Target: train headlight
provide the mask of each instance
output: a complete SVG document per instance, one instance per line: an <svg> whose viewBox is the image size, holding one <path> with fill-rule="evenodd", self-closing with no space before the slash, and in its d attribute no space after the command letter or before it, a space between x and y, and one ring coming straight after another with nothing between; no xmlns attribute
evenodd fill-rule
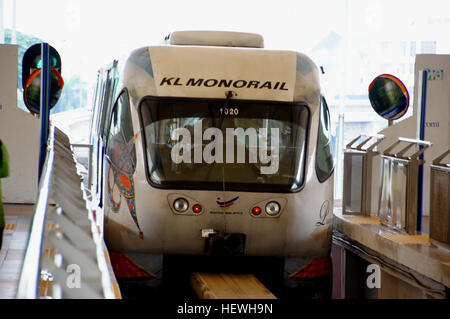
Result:
<svg viewBox="0 0 450 319"><path fill-rule="evenodd" d="M275 216L275 215L279 214L280 211L280 207L279 203L275 201L270 201L272 202L267 203L265 209L266 213L271 216Z"/></svg>
<svg viewBox="0 0 450 319"><path fill-rule="evenodd" d="M178 212L181 213L185 212L189 208L189 204L187 200L183 198L179 198L175 200L173 204L174 209Z"/></svg>

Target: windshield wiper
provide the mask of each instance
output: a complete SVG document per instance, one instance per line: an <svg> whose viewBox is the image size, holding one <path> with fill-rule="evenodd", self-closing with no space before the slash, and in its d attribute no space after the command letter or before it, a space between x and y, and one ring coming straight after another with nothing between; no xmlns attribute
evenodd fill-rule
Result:
<svg viewBox="0 0 450 319"><path fill-rule="evenodd" d="M222 130L223 120L224 122L225 116L225 111L228 107L230 101L233 96L233 92L235 94L234 92L230 90L231 91L226 92L226 98L224 106L218 122L218 127L216 127L220 130ZM224 167L222 164L222 180L223 192L225 192L225 176ZM215 164L212 164L207 175L207 180L209 180L209 177L213 169L214 165ZM214 142L217 143L216 139ZM223 147L223 146L224 145L220 146Z"/></svg>
<svg viewBox="0 0 450 319"><path fill-rule="evenodd" d="M226 94L226 98L225 103L223 107L223 109L219 119L218 125L218 129L221 130L222 128L223 122L225 117L225 113L228 108L229 103L233 95L233 91L228 91Z"/></svg>

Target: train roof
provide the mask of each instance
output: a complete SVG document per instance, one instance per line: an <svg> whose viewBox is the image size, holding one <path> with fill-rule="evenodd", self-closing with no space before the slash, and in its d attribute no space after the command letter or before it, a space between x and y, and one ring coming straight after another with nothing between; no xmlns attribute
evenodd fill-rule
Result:
<svg viewBox="0 0 450 319"><path fill-rule="evenodd" d="M166 43L172 45L185 45L208 46L238 47L259 48L264 48L264 40L262 36L258 34L252 33L221 31L177 31L168 35L165 39Z"/></svg>
<svg viewBox="0 0 450 319"><path fill-rule="evenodd" d="M170 34L165 40L165 44L140 48L132 52L124 65L122 81L124 86L128 89L136 105L143 96L185 97L200 98L224 98L226 93L230 90L235 92L238 99L250 100L291 102L296 101L312 104L317 104L320 99L319 71L315 63L306 55L298 52L283 50L270 50L264 49L264 41L261 35L249 33L206 31L180 31Z"/></svg>

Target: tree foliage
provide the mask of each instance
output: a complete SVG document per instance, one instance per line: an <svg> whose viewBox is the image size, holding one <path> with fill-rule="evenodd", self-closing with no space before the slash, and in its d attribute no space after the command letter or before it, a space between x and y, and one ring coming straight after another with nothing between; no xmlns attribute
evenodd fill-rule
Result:
<svg viewBox="0 0 450 319"><path fill-rule="evenodd" d="M37 43L41 43L44 41L39 38L29 35L22 34L21 32L16 32L16 43L18 46L18 60L19 64L18 73L18 88L22 89L22 62L24 54L29 47ZM8 44L12 43L12 31L9 29L5 29L5 43Z"/></svg>

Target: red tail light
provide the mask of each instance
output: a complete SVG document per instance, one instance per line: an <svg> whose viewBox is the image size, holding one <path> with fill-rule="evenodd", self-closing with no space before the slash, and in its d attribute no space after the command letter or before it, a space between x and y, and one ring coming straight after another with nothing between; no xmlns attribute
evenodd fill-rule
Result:
<svg viewBox="0 0 450 319"><path fill-rule="evenodd" d="M290 278L300 279L309 278L314 278L327 276L331 274L332 266L330 257L326 257L322 258L315 258L309 261L306 265L302 267L290 276Z"/></svg>
<svg viewBox="0 0 450 319"><path fill-rule="evenodd" d="M196 204L194 205L193 205L192 209L194 213L199 213L203 210L202 209L201 205L197 204Z"/></svg>
<svg viewBox="0 0 450 319"><path fill-rule="evenodd" d="M256 216L260 215L261 213L261 208L256 206L257 207L253 207L252 210L252 214Z"/></svg>

